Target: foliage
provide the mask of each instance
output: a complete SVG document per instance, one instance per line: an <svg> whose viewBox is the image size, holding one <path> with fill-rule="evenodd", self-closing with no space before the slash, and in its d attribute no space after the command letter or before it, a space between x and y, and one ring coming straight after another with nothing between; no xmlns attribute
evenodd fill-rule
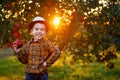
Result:
<svg viewBox="0 0 120 80"><path fill-rule="evenodd" d="M106 62L106 61L111 63L111 59L116 58L116 54L119 49L120 51L120 5L119 0L105 0L101 2L101 0L50 0L43 0L45 1L37 0L7 0L5 1L0 1L0 10L1 8L0 15L0 47L2 47L6 44L8 47L12 47L12 42L16 39L22 39L24 43L25 42L31 38L30 34L28 30L28 26L29 24L35 16L43 16L48 22L50 26L50 30L48 33L47 38L54 42L55 44L59 46L61 50L66 51L66 50L70 51L74 54L73 59L75 60L82 59L86 59L89 61L93 61L96 60L100 62ZM57 16L61 16L61 24L56 27L52 22L53 18ZM91 56L92 55L96 58L92 60L91 60ZM112 47L114 48L111 52L110 49ZM101 54L102 52L102 55L98 55ZM103 59L104 56L104 61Z"/></svg>
<svg viewBox="0 0 120 80"><path fill-rule="evenodd" d="M72 19L71 25L72 27L72 29L68 31L74 30L73 31L74 34L72 39L70 43L70 44L67 45L67 49L69 48L70 52L72 50L75 55L74 59L76 60L76 58L83 58L83 55L86 54L89 61L92 61L88 58L91 56L89 56L90 54L95 55L98 61L104 57L104 60L100 62L106 62L106 60L109 64L111 62L110 60L114 58L116 58L116 52L119 50L120 46L120 40L119 36L120 36L119 32L120 28L119 20L120 16L119 17L120 12L119 7L120 7L119 2L112 0L114 1L106 1L106 4L102 2L101 4L99 0L87 0L85 1L81 0L79 3L79 0L76 4L77 6L78 7L74 6L76 9L77 19ZM99 56L99 55L102 51L103 55ZM114 49L115 50L110 50L111 48L112 46ZM104 51L106 51L105 53L104 55ZM96 5L93 5L94 4ZM75 28L77 29L74 29Z"/></svg>

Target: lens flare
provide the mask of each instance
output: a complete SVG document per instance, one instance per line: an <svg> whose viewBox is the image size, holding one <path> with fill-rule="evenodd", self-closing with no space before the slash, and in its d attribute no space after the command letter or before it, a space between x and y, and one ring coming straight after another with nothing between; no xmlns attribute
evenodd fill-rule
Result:
<svg viewBox="0 0 120 80"><path fill-rule="evenodd" d="M56 17L53 21L54 26L55 25L59 25L60 24L60 20L61 18L60 17Z"/></svg>

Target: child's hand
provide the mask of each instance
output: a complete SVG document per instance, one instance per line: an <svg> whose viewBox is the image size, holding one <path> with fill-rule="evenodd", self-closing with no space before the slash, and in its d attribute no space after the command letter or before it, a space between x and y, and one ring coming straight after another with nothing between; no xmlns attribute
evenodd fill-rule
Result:
<svg viewBox="0 0 120 80"><path fill-rule="evenodd" d="M47 66L47 63L45 62L44 61L43 66Z"/></svg>
<svg viewBox="0 0 120 80"><path fill-rule="evenodd" d="M18 53L21 49L22 48L17 48L17 46L14 42L13 44L13 48L16 53Z"/></svg>
<svg viewBox="0 0 120 80"><path fill-rule="evenodd" d="M18 53L21 49L22 45L22 41L18 40L17 39L14 43L13 41L13 47L16 53Z"/></svg>

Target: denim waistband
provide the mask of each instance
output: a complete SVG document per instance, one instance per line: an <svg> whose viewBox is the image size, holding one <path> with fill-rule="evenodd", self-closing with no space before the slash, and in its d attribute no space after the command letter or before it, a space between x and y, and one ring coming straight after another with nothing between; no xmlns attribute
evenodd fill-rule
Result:
<svg viewBox="0 0 120 80"><path fill-rule="evenodd" d="M40 75L49 74L47 72L43 73L27 73L26 71L26 74L31 75Z"/></svg>

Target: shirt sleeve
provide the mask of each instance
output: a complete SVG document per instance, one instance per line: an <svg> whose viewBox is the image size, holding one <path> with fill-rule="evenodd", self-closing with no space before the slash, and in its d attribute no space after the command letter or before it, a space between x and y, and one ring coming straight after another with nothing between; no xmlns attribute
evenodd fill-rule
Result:
<svg viewBox="0 0 120 80"><path fill-rule="evenodd" d="M18 59L21 63L26 64L27 64L28 59L27 61L28 57L26 49L26 44L25 47L24 45L18 53L15 53L15 57L16 55Z"/></svg>
<svg viewBox="0 0 120 80"><path fill-rule="evenodd" d="M59 48L56 47L56 46L49 42L48 44L48 48L51 54L50 55L46 61L46 63L48 67L52 65L59 57L61 53L59 49Z"/></svg>

